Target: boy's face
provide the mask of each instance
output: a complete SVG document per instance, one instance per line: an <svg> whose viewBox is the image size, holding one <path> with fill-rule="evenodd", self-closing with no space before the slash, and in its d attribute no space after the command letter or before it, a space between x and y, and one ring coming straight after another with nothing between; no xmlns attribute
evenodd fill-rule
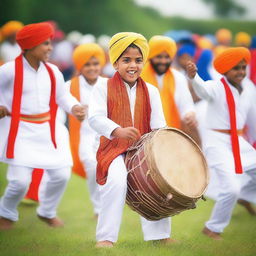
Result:
<svg viewBox="0 0 256 256"><path fill-rule="evenodd" d="M29 50L30 54L31 55L40 61L44 61L44 62L48 61L51 52L53 48L52 49L52 44L50 39L47 40L39 45Z"/></svg>
<svg viewBox="0 0 256 256"><path fill-rule="evenodd" d="M232 85L236 86L240 86L242 81L246 75L246 67L247 65L245 61L243 60L240 62L230 70L229 71L225 73L225 75L227 79Z"/></svg>
<svg viewBox="0 0 256 256"><path fill-rule="evenodd" d="M169 68L171 64L171 59L167 52L163 52L158 55L152 58L150 61L153 68L158 75L162 75L162 74L166 73Z"/></svg>
<svg viewBox="0 0 256 256"><path fill-rule="evenodd" d="M81 72L81 73L89 83L94 83L97 79L101 72L101 67L100 63L98 59L94 57L91 57L87 63L82 67Z"/></svg>
<svg viewBox="0 0 256 256"><path fill-rule="evenodd" d="M143 66L143 59L142 55L139 50L140 49L129 47L126 50L121 56L114 64L114 68L118 71L123 80L131 86L133 86L136 82L141 73Z"/></svg>

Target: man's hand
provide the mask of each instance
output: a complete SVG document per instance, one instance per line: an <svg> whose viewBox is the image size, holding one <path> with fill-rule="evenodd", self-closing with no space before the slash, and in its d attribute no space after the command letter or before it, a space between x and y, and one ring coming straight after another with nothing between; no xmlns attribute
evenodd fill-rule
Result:
<svg viewBox="0 0 256 256"><path fill-rule="evenodd" d="M187 76L191 79L193 79L195 76L197 72L197 68L195 64L191 61L188 61L186 64L186 70Z"/></svg>
<svg viewBox="0 0 256 256"><path fill-rule="evenodd" d="M87 105L75 105L73 106L71 111L74 116L80 121L82 121L87 117L88 107Z"/></svg>
<svg viewBox="0 0 256 256"><path fill-rule="evenodd" d="M197 121L195 112L189 112L184 116L183 121L189 128L196 128L198 126L198 122Z"/></svg>
<svg viewBox="0 0 256 256"><path fill-rule="evenodd" d="M0 106L0 119L6 117L4 116L9 116L10 114L10 113L6 107L4 106Z"/></svg>
<svg viewBox="0 0 256 256"><path fill-rule="evenodd" d="M137 129L133 127L129 127L123 128L119 127L117 128L113 131L111 135L114 137L119 138L129 139L133 141L140 140L138 139L142 136L141 135L138 129Z"/></svg>

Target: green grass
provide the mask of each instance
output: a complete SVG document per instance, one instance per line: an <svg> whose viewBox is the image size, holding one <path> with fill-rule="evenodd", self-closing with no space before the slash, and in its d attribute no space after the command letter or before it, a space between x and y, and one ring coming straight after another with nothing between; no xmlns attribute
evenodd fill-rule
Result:
<svg viewBox="0 0 256 256"><path fill-rule="evenodd" d="M58 211L59 216L65 221L65 227L58 229L51 229L37 219L35 211L36 206L19 205L20 219L15 225L15 229L8 231L0 232L0 256L54 256L107 255L126 256L130 255L137 256L163 256L167 255L176 256L211 256L215 255L222 256L256 256L256 218L250 217L241 206L236 206L233 215L231 223L225 230L223 241L213 241L202 235L201 230L205 222L209 216L214 202L208 199L206 202L200 201L197 208L183 213L172 218L172 236L181 243L166 247L159 247L143 241L143 238L138 215L126 206L124 212L123 219L118 242L114 249L95 249L95 232L96 222L93 218L93 211L89 200L85 181L76 176L72 176ZM3 194L6 183L6 166L0 163L0 195Z"/></svg>

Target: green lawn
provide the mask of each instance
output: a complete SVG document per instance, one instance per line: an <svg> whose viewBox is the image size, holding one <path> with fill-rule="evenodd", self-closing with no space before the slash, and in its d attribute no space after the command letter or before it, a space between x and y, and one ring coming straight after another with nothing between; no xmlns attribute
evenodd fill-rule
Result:
<svg viewBox="0 0 256 256"><path fill-rule="evenodd" d="M43 223L38 220L35 213L35 206L20 205L19 209L20 215L20 220L15 225L15 229L8 231L0 232L0 256L65 256L108 255L125 256L129 255L148 256L163 256L167 255L176 256L209 256L213 255L224 256L256 256L256 218L250 217L241 206L237 206L234 211L231 223L225 231L224 237L224 241L213 241L202 235L201 230L210 213L213 204L212 200L200 201L197 208L183 213L172 218L172 234L174 238L180 241L181 243L166 247L153 246L149 243L143 242L143 239L138 215L126 207L124 212L123 219L118 242L114 249L95 249L95 230L96 222L93 218L93 214L85 182L77 176L72 176L59 209L59 216L64 220L66 224L64 228L56 229L49 228ZM3 194L6 183L6 166L0 163L0 195Z"/></svg>

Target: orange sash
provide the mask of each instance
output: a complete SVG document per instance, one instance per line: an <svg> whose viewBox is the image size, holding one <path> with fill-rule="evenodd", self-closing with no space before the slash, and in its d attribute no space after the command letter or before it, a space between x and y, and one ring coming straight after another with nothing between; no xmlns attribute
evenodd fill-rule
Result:
<svg viewBox="0 0 256 256"><path fill-rule="evenodd" d="M124 128L133 126L139 130L142 135L151 131L150 126L150 121L151 111L150 100L148 90L146 85L144 81L139 77L137 81L135 109L134 122L134 126L132 120L132 115L130 109L130 104L126 88L118 72L116 72L114 76L108 80L107 89L107 104L108 118ZM100 145L97 154L97 172L96 179L98 184L103 185L105 184L107 179L108 171L109 166L114 159L119 155L125 152L132 143L132 142L126 139L122 139L116 138L110 140L103 136L102 136L100 140Z"/></svg>
<svg viewBox="0 0 256 256"><path fill-rule="evenodd" d="M70 146L73 159L73 166L72 171L78 175L85 178L86 177L86 173L83 166L82 162L80 161L79 154L80 136L80 132L81 124L73 115L69 115L69 124L70 142ZM79 79L78 75L71 80L70 92L80 103L80 94Z"/></svg>
<svg viewBox="0 0 256 256"><path fill-rule="evenodd" d="M147 62L142 72L141 76L145 82L147 82L153 85L159 89L160 94L164 113L167 125L173 127L177 128L181 128L181 122L179 114L177 107L175 103L174 95L175 91L175 83L173 74L170 68L164 75L163 86L162 90L159 87L156 78L156 74L150 62Z"/></svg>

